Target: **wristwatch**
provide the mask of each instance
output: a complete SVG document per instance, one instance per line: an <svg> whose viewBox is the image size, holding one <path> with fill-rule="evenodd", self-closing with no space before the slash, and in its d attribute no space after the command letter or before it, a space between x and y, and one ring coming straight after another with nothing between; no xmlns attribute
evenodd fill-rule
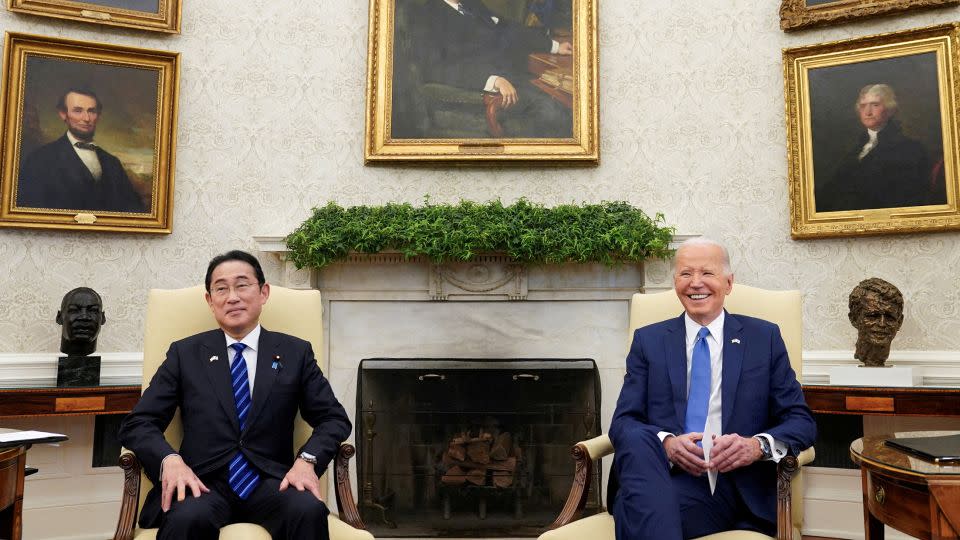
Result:
<svg viewBox="0 0 960 540"><path fill-rule="evenodd" d="M770 459L772 456L772 451L768 440L764 437L759 436L755 436L759 443L762 454L762 459Z"/></svg>
<svg viewBox="0 0 960 540"><path fill-rule="evenodd" d="M304 460L304 461L313 465L317 465L317 460L315 456L302 451L298 456L298 458Z"/></svg>

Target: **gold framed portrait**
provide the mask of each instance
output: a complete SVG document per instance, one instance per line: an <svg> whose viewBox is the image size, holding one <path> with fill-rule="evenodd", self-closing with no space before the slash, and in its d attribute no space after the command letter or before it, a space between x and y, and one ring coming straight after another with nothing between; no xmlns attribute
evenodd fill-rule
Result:
<svg viewBox="0 0 960 540"><path fill-rule="evenodd" d="M19 13L50 17L169 33L180 33L181 21L182 0L7 0L8 10Z"/></svg>
<svg viewBox="0 0 960 540"><path fill-rule="evenodd" d="M831 237L948 230L960 228L957 132L958 24L948 24L879 35L788 49L783 52L785 82L791 233L794 238Z"/></svg>
<svg viewBox="0 0 960 540"><path fill-rule="evenodd" d="M858 19L894 14L911 10L942 7L960 4L960 0L781 0L780 13L780 25L782 30L788 31L816 26L842 23Z"/></svg>
<svg viewBox="0 0 960 540"><path fill-rule="evenodd" d="M413 162L598 164L599 158L597 43L597 0L370 0L365 143L365 163Z"/></svg>
<svg viewBox="0 0 960 540"><path fill-rule="evenodd" d="M0 102L3 130L0 134L0 227L114 231L148 233L171 233L179 62L178 53L7 32L5 37L2 92Z"/></svg>

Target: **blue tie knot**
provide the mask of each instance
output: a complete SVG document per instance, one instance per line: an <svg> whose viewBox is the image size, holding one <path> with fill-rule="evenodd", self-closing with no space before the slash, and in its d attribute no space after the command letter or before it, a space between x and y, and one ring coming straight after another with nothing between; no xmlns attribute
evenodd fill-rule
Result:
<svg viewBox="0 0 960 540"><path fill-rule="evenodd" d="M697 340L703 339L710 335L710 330L706 327L701 327L697 335Z"/></svg>
<svg viewBox="0 0 960 540"><path fill-rule="evenodd" d="M244 343L240 342L238 342L230 345L230 349L231 347L237 354L241 354L243 350L247 347Z"/></svg>

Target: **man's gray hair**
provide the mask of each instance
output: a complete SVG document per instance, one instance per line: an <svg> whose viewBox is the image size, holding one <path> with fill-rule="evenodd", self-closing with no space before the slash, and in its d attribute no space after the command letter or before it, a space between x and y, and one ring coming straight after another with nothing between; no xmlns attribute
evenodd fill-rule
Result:
<svg viewBox="0 0 960 540"><path fill-rule="evenodd" d="M871 84L863 87L860 91L858 97L854 106L855 110L859 111L859 105L861 100L868 94L874 94L880 97L884 106L888 111L888 116L892 116L898 111L898 105L895 92L892 87L886 84Z"/></svg>
<svg viewBox="0 0 960 540"><path fill-rule="evenodd" d="M722 264L724 273L728 275L733 275L729 254L725 246L718 242L706 237L701 236L690 238L682 242L677 248L676 253L677 254L686 247L699 246L714 246L719 248L722 253ZM675 254L673 265L673 270L676 274L676 256Z"/></svg>

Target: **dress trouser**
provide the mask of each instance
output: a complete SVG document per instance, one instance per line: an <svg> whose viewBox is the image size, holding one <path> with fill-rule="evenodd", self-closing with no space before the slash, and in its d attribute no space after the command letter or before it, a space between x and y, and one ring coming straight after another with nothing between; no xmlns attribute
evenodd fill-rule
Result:
<svg viewBox="0 0 960 540"><path fill-rule="evenodd" d="M763 522L751 514L725 474L719 474L715 492L711 495L707 476L694 477L677 467L671 468L657 432L650 428L637 426L623 429L614 443L616 448L613 466L614 474L618 475L620 486L612 506L617 540L639 540L652 539L679 540L683 538L694 538L722 531L735 529L752 530L769 534L775 531L775 525Z"/></svg>
<svg viewBox="0 0 960 540"><path fill-rule="evenodd" d="M498 116L507 137L534 138L573 138L573 125L571 112L562 105L527 80L531 76L527 74L527 79L517 80L509 80L514 84L518 94L518 102L509 108L500 111Z"/></svg>
<svg viewBox="0 0 960 540"><path fill-rule="evenodd" d="M291 486L283 492L279 491L280 480L263 475L260 483L245 501L238 498L227 483L224 470L200 478L211 491L196 498L188 491L184 501L176 502L176 493L171 508L162 518L157 538L161 540L216 540L219 536L219 528L231 523L244 522L259 524L268 530L274 539L300 540L305 539L328 540L327 518L329 514L327 506L308 491L299 491Z"/></svg>

